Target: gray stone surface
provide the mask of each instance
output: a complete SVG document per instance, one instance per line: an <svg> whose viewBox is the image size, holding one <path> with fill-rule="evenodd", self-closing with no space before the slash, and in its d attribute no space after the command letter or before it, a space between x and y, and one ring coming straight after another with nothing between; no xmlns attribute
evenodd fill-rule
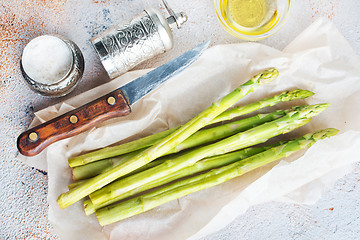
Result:
<svg viewBox="0 0 360 240"><path fill-rule="evenodd" d="M19 134L26 129L34 116L34 112L99 85L109 80L102 69L87 40L104 29L132 16L148 6L160 7L160 1L154 0L142 1L138 0L126 1L94 0L64 1L21 0L13 1L0 0L0 49L1 53L0 64L0 130L1 159L0 180L0 239L58 239L47 219L47 174L24 165L17 160L16 139ZM360 209L359 205L360 191L360 165L356 164L353 172L338 181L332 188L327 191L319 202L311 206L275 203L268 203L250 208L245 214L239 217L223 230L208 236L203 239L342 239L360 239ZM79 45L85 56L86 68L83 80L71 94L64 98L50 99L36 95L24 84L19 71L19 59L23 48L30 38L46 33L59 33L73 40ZM274 36L260 42L276 48L282 49L303 30L316 19L321 16L327 17L333 21L358 54L360 53L360 0L299 0L293 2L292 12L285 26ZM175 45L174 49L137 67L138 68L156 67L195 45L208 39L212 40L212 45L243 42L226 33L217 21L213 8L213 0L183 1L167 0L174 9L186 11L190 19L183 29L175 32Z"/></svg>

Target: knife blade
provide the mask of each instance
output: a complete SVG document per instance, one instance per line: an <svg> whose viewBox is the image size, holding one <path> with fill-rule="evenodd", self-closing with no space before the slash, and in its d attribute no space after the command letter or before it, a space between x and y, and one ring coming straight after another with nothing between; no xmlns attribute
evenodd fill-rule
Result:
<svg viewBox="0 0 360 240"><path fill-rule="evenodd" d="M178 57L123 86L97 99L82 106L39 125L20 134L17 140L17 147L20 153L26 156L35 156L52 143L78 134L87 130L104 121L112 118L125 116L131 113L130 106L161 85L165 82L185 69L195 61L196 61L209 45L209 41L197 46Z"/></svg>

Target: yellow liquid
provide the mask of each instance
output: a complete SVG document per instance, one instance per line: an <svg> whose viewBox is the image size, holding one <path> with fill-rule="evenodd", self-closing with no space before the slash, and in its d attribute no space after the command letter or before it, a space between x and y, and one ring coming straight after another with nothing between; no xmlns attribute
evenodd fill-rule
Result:
<svg viewBox="0 0 360 240"><path fill-rule="evenodd" d="M274 26L277 21L276 0L222 0L220 8L222 15L232 29L236 31L244 34L253 35L261 34L269 30Z"/></svg>

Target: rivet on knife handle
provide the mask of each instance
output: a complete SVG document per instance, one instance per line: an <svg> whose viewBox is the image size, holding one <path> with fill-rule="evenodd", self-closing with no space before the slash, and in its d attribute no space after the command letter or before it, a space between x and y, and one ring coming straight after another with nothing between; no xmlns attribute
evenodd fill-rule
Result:
<svg viewBox="0 0 360 240"><path fill-rule="evenodd" d="M23 133L18 138L17 145L20 153L26 156L33 156L41 152L47 146L59 140L73 136L85 131L106 120L111 118L125 116L129 114L131 110L127 100L120 89L114 91L91 102L78 108L42 124Z"/></svg>

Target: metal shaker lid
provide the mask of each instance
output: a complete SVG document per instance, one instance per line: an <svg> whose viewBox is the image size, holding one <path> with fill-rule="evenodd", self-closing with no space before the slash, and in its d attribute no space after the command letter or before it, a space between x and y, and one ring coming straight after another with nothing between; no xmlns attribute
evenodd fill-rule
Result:
<svg viewBox="0 0 360 240"><path fill-rule="evenodd" d="M170 27L173 28L173 25L177 24L176 25L179 30L184 23L188 20L188 18L186 14L184 12L176 13L172 10L166 0L162 0L163 4L164 2L165 7L170 15L171 16L167 18L167 21Z"/></svg>
<svg viewBox="0 0 360 240"><path fill-rule="evenodd" d="M170 27L167 21L161 13L154 9L147 9L149 10L145 10L145 11L149 16L157 27L157 30L161 40L164 46L165 51L166 51L170 50L173 46L173 35Z"/></svg>
<svg viewBox="0 0 360 240"><path fill-rule="evenodd" d="M181 28L182 24L183 24L188 20L187 16L184 12L176 13L171 9L166 0L163 0L163 2L170 16L171 17L165 18L161 13L154 9L145 10L149 15L150 17L158 27L158 32L166 50L170 50L173 46L173 39L172 30L170 30L176 26L179 30Z"/></svg>

